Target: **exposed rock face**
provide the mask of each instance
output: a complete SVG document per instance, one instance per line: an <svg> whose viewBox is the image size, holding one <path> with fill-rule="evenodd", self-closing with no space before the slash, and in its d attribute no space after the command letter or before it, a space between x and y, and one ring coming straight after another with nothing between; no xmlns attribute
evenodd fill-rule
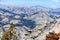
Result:
<svg viewBox="0 0 60 40"><path fill-rule="evenodd" d="M17 38L18 40L45 40L45 37L46 37L47 33L49 33L50 31L54 31L52 29L55 28L55 25L58 24L54 21L54 22L47 24L46 23L43 23L42 24L35 27L34 29L30 29L24 26L21 27L16 27L14 28L14 31L16 31ZM5 25L5 26L3 26L6 31L9 28L9 25ZM2 33L3 32L2 29L0 29L0 32L2 36ZM0 27L1 28L1 27Z"/></svg>
<svg viewBox="0 0 60 40"><path fill-rule="evenodd" d="M60 30L60 17L59 16L55 18L54 16L54 18L50 16L52 15L48 14L49 12L50 11L46 8L38 7L40 8L36 7L38 8L32 8L20 7L16 8L18 7L8 7L10 6L6 7L8 6L2 7L0 5L0 27L1 25L0 30L0 37L1 37L4 30L6 31L9 27L11 25L8 25L12 22L13 22L15 26L14 31L15 31L17 36L17 40L45 40L46 39L46 35L50 33L49 32L53 31L53 29L56 33L60 33L60 31L57 30Z"/></svg>
<svg viewBox="0 0 60 40"><path fill-rule="evenodd" d="M53 31L54 32L49 32L48 36L47 34L46 36L46 40L59 40L60 36L60 33L58 33L58 34Z"/></svg>

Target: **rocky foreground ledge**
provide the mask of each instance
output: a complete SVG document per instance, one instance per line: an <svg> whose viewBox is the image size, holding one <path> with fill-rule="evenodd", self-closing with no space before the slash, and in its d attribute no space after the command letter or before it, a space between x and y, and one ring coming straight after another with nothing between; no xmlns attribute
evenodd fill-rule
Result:
<svg viewBox="0 0 60 40"><path fill-rule="evenodd" d="M60 18L56 19L56 21L50 22L48 25L47 23L42 23L42 24L38 25L34 29L30 29L24 26L23 27L15 27L13 26L14 24L12 26L8 24L8 25L3 26L3 28L2 27L0 27L0 38L4 38L4 36L9 36L9 35L6 35L9 34L9 32L13 32L14 35L13 38L14 38L14 36L16 36L15 39L13 39L13 40L50 40L46 38L49 36L50 39L51 34L53 37L57 37L58 39L59 40L60 37L60 34L59 35L60 31L59 31L60 30ZM55 38L51 38L51 39L56 40ZM12 40L12 39L10 39L10 37L9 38L10 40ZM12 29L10 29L12 27ZM4 40L4 39L1 39ZM11 26L9 27L9 26ZM7 32L5 33L5 32ZM8 33L6 34L6 33ZM47 35L49 35L47 36ZM56 35L58 35L56 36ZM4 30L4 31L3 31ZM54 32L53 32L54 31ZM4 35L5 34L5 35ZM11 36L11 35L10 35Z"/></svg>

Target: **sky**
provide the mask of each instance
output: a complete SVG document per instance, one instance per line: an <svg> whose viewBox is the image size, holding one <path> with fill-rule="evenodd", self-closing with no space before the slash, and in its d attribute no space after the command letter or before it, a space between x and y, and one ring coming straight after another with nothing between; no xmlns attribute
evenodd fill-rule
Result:
<svg viewBox="0 0 60 40"><path fill-rule="evenodd" d="M30 6L28 7L33 6L34 6L38 5L50 8L60 8L60 0L0 0L0 4L9 5L18 5L22 6L20 5L25 6Z"/></svg>

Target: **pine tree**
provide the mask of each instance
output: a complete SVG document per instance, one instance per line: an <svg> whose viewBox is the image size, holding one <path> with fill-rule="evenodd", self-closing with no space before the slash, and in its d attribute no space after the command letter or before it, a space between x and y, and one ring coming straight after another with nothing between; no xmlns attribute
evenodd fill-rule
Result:
<svg viewBox="0 0 60 40"><path fill-rule="evenodd" d="M16 40L17 40L16 32L14 30L13 32L14 26L13 22L12 24L11 22L9 29L4 32L3 33L3 34L1 38L1 40L13 40L11 39Z"/></svg>

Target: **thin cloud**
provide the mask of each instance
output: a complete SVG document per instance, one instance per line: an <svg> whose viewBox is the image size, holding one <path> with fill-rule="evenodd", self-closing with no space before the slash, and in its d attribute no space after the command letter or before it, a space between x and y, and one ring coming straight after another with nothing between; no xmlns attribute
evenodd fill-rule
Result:
<svg viewBox="0 0 60 40"><path fill-rule="evenodd" d="M52 8L56 9L57 7L57 5L51 5L51 9Z"/></svg>
<svg viewBox="0 0 60 40"><path fill-rule="evenodd" d="M51 0L54 2L60 2L60 0Z"/></svg>

